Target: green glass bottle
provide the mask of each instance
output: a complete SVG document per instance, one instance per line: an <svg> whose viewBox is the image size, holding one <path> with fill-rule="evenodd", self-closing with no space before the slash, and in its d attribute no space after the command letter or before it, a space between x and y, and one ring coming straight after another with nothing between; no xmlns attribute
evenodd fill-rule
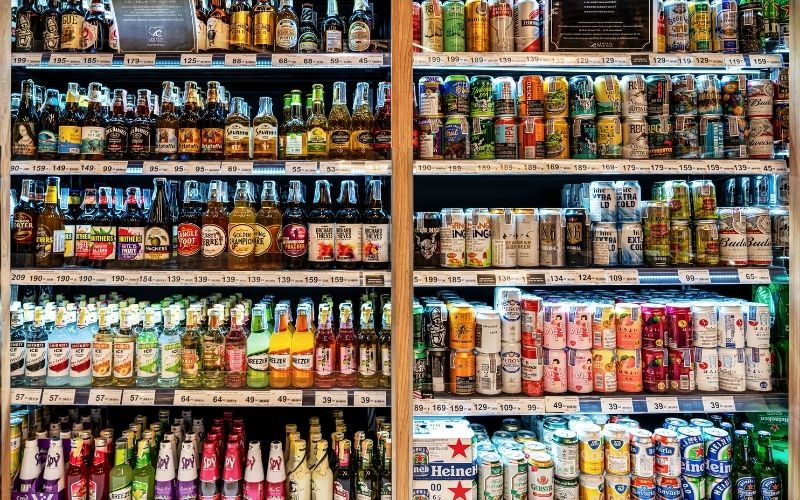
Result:
<svg viewBox="0 0 800 500"><path fill-rule="evenodd" d="M756 480L749 454L749 438L746 430L736 430L734 434L735 449L734 460L734 467L732 481L732 486L734 493L734 498L741 500L756 500L757 496L756 489Z"/></svg>
<svg viewBox="0 0 800 500"><path fill-rule="evenodd" d="M783 489L781 479L772 457L771 438L771 434L766 431L759 431L758 438L761 455L760 466L756 472L757 478L757 487L759 500L781 500Z"/></svg>
<svg viewBox="0 0 800 500"><path fill-rule="evenodd" d="M149 440L143 439L139 441L137 454L136 467L133 472L132 491L132 496L134 500L154 500L155 470L151 463L150 456L150 444Z"/></svg>
<svg viewBox="0 0 800 500"><path fill-rule="evenodd" d="M110 498L124 500L128 500L132 498L132 493L133 471L127 461L127 439L123 437L119 439L115 442L115 464L110 473L109 484Z"/></svg>
<svg viewBox="0 0 800 500"><path fill-rule="evenodd" d="M358 468L356 476L356 494L357 498L367 500L378 500L379 496L380 483L380 479L376 470L373 465L373 440L369 439L365 439L361 444L361 456L360 465Z"/></svg>
<svg viewBox="0 0 800 500"><path fill-rule="evenodd" d="M253 307L251 326L251 332L247 340L247 370L246 383L249 388L264 388L269 386L269 349L270 335L268 325L266 321L266 307L262 304L258 304Z"/></svg>

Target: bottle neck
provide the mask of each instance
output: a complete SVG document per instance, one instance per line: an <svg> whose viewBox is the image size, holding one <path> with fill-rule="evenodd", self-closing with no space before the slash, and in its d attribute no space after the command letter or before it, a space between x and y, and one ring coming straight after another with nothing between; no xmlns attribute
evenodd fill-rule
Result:
<svg viewBox="0 0 800 500"><path fill-rule="evenodd" d="M337 17L338 15L338 7L337 0L328 0L327 9L327 16L330 17Z"/></svg>

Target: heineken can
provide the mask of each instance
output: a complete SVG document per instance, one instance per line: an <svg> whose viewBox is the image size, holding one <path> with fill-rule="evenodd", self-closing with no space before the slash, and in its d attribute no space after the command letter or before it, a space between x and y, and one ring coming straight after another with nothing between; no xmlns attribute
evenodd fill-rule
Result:
<svg viewBox="0 0 800 500"><path fill-rule="evenodd" d="M731 500L733 496L731 476L721 477L707 476L705 483L706 488L705 491L705 498L708 500Z"/></svg>
<svg viewBox="0 0 800 500"><path fill-rule="evenodd" d="M643 117L648 115L648 88L644 76L640 74L624 75L620 82L622 102L622 117Z"/></svg>
<svg viewBox="0 0 800 500"><path fill-rule="evenodd" d="M666 27L666 44L667 52L687 52L689 48L689 17L688 6L686 0L666 0L663 5L664 16Z"/></svg>
<svg viewBox="0 0 800 500"><path fill-rule="evenodd" d="M680 446L681 475L686 476L702 477L705 473L705 458L704 454L705 448L703 436L701 430L695 427L689 426L684 426L677 429L678 438Z"/></svg>
<svg viewBox="0 0 800 500"><path fill-rule="evenodd" d="M594 87L591 77L587 75L576 75L569 79L568 85L569 87L569 113L570 117L592 117L596 116Z"/></svg>
<svg viewBox="0 0 800 500"><path fill-rule="evenodd" d="M494 452L488 452L486 453L481 453L479 457L478 476L478 497L483 500L503 500L503 466L500 455Z"/></svg>
<svg viewBox="0 0 800 500"><path fill-rule="evenodd" d="M495 159L495 146L494 119L490 117L470 117L471 124L469 140L470 152L469 158L479 160L491 160Z"/></svg>
<svg viewBox="0 0 800 500"><path fill-rule="evenodd" d="M711 8L708 0L689 0L688 4L689 22L689 52L710 52L712 47L711 38Z"/></svg>
<svg viewBox="0 0 800 500"><path fill-rule="evenodd" d="M445 52L463 52L466 50L465 29L465 7L463 2L456 0L446 0L442 6L443 24L443 47Z"/></svg>
<svg viewBox="0 0 800 500"><path fill-rule="evenodd" d="M673 156L673 128L671 118L666 114L661 116L650 116L647 118L648 128L648 145L649 153L648 155L650 159L671 159Z"/></svg>
<svg viewBox="0 0 800 500"><path fill-rule="evenodd" d="M626 159L646 159L649 157L648 134L648 127L647 123L643 117L633 116L626 117L622 125L622 136L623 140L622 151L622 157Z"/></svg>
<svg viewBox="0 0 800 500"><path fill-rule="evenodd" d="M726 477L732 472L733 460L733 451L731 445L731 437L728 431L715 427L707 427L702 430L703 439L705 444L704 452L705 450L706 475L716 477Z"/></svg>
<svg viewBox="0 0 800 500"><path fill-rule="evenodd" d="M683 500L702 500L706 499L706 480L705 476L693 476L681 475L681 487L683 494ZM727 500L733 500L731 497Z"/></svg>
<svg viewBox="0 0 800 500"><path fill-rule="evenodd" d="M738 35L738 6L736 0L715 0L711 5L712 35L712 52L718 52L735 54L739 52Z"/></svg>
<svg viewBox="0 0 800 500"><path fill-rule="evenodd" d="M571 150L571 158L576 159L597 159L597 126L593 117L575 117L573 121L570 140Z"/></svg>
<svg viewBox="0 0 800 500"><path fill-rule="evenodd" d="M486 75L478 75L471 78L469 87L470 91L470 101L469 106L470 112L470 116L475 117L495 117L495 109L493 83L493 77Z"/></svg>

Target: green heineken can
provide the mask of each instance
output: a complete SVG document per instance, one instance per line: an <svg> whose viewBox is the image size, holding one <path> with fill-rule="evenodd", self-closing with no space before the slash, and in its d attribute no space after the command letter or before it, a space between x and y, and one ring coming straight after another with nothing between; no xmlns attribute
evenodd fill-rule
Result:
<svg viewBox="0 0 800 500"><path fill-rule="evenodd" d="M470 80L470 117L489 117L493 118L495 115L495 107L493 87L493 80L491 76L485 75L475 75Z"/></svg>
<svg viewBox="0 0 800 500"><path fill-rule="evenodd" d="M693 499L701 499L706 498L706 478L704 475L698 476L681 475L681 481L684 498Z"/></svg>
<svg viewBox="0 0 800 500"><path fill-rule="evenodd" d="M425 347L425 341L423 337L423 331L422 320L424 309L422 305L418 303L415 303L412 308L413 314L413 339L415 347Z"/></svg>
<svg viewBox="0 0 800 500"><path fill-rule="evenodd" d="M495 159L495 138L493 118L487 117L472 117L470 120L470 159L491 160Z"/></svg>
<svg viewBox="0 0 800 500"><path fill-rule="evenodd" d="M465 9L464 2L459 0L446 0L442 6L443 16L443 44L444 52L461 52L465 51Z"/></svg>

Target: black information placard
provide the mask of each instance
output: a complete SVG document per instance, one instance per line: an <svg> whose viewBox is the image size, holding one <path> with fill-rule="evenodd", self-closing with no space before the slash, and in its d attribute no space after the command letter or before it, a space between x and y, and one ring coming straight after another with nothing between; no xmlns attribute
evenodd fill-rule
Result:
<svg viewBox="0 0 800 500"><path fill-rule="evenodd" d="M652 51L652 20L653 12L651 0L551 0L548 11L549 27L549 51L607 51L611 50L630 51Z"/></svg>
<svg viewBox="0 0 800 500"><path fill-rule="evenodd" d="M113 4L119 31L120 52L193 52L196 48L195 8L193 0L114 0Z"/></svg>

